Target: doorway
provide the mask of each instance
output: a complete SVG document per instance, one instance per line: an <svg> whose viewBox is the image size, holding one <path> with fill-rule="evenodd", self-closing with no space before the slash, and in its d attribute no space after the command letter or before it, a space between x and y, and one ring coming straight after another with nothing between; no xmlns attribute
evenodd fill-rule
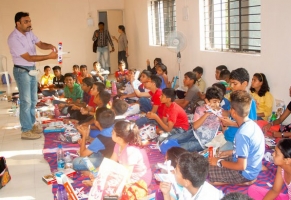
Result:
<svg viewBox="0 0 291 200"><path fill-rule="evenodd" d="M121 10L108 10L104 11L98 11L98 23L100 22L104 22L105 24L104 28L108 30L111 36L115 36L117 39L119 35L118 31L118 27L119 25L123 25L123 11ZM118 43L116 43L116 41L112 41L114 45L115 51L110 53L109 55L109 59L110 73L113 74L118 70ZM111 52L111 47L108 43L109 49Z"/></svg>

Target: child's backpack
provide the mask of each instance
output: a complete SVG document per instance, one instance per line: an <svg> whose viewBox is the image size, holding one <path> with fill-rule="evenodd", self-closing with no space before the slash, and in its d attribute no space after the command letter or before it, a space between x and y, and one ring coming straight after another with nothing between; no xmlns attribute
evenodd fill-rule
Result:
<svg viewBox="0 0 291 200"><path fill-rule="evenodd" d="M4 73L1 77L2 84L7 84L5 75ZM9 83L11 84L11 79L12 81L10 74L8 74Z"/></svg>
<svg viewBox="0 0 291 200"><path fill-rule="evenodd" d="M6 159L4 157L0 157L0 189L6 185L11 179L11 177L9 173L8 168L6 164Z"/></svg>

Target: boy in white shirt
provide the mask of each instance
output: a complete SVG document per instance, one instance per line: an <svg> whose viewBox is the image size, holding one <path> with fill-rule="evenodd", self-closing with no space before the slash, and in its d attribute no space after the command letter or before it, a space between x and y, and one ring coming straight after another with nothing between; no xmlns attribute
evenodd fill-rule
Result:
<svg viewBox="0 0 291 200"><path fill-rule="evenodd" d="M206 180L208 174L209 166L207 159L195 152L194 153L187 152L180 155L178 160L177 166L175 170L175 177L177 184L183 187L181 191L177 194L178 200L219 200L223 197L223 193L219 190L213 186L209 184ZM160 186L160 190L163 192L164 200L173 200L173 196L170 196L171 183L161 182Z"/></svg>

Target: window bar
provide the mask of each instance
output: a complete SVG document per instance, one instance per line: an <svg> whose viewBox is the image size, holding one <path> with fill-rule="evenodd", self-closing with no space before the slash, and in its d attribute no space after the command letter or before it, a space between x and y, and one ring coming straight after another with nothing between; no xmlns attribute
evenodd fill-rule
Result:
<svg viewBox="0 0 291 200"><path fill-rule="evenodd" d="M230 28L231 30L230 25L229 21L231 20L229 20L230 16L230 1L228 0L228 42L227 46L228 44L228 49L231 49L231 44L230 46L231 42L231 33Z"/></svg>
<svg viewBox="0 0 291 200"><path fill-rule="evenodd" d="M239 50L242 51L243 49L241 45L242 45L242 37L241 39L242 33L242 29L241 25L242 27L241 20L241 8L242 4L241 6L241 1L239 1Z"/></svg>

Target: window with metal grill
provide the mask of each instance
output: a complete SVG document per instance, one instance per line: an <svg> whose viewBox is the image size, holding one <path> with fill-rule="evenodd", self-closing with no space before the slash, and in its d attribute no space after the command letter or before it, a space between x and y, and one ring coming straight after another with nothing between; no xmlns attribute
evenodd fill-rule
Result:
<svg viewBox="0 0 291 200"><path fill-rule="evenodd" d="M169 33L176 30L176 4L175 0L150 0L149 5L149 37L150 45L161 45L159 46L167 45L167 37Z"/></svg>
<svg viewBox="0 0 291 200"><path fill-rule="evenodd" d="M204 0L204 19L205 49L208 50L224 51L245 52L261 52L261 0Z"/></svg>

